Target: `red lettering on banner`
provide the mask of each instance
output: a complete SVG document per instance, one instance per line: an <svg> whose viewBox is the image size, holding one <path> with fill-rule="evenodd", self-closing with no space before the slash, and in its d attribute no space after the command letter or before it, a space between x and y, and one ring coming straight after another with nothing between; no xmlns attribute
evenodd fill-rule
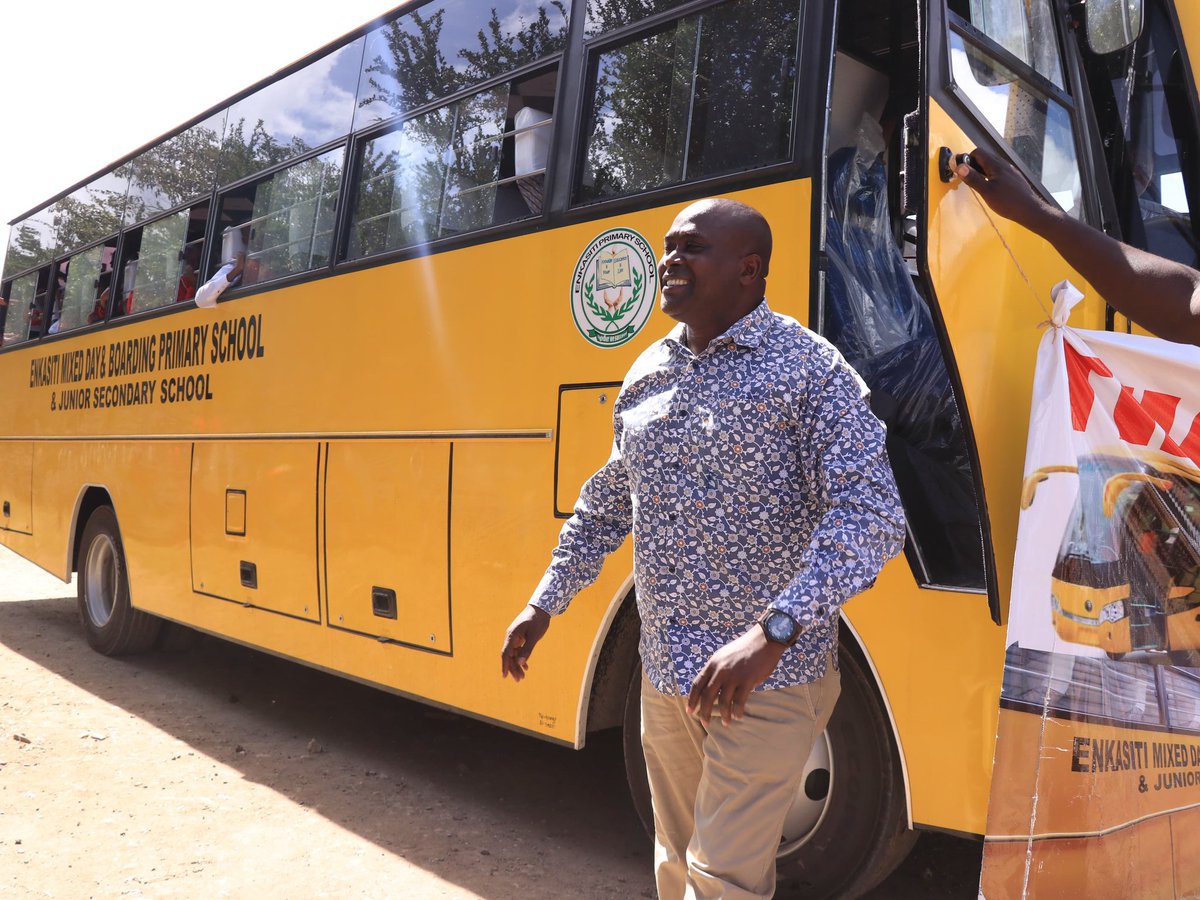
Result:
<svg viewBox="0 0 1200 900"><path fill-rule="evenodd" d="M1156 426L1160 426L1169 435L1180 398L1150 390L1145 390L1141 401L1134 400L1132 388L1123 385L1113 415L1121 440L1134 445L1148 445ZM1182 450L1167 436L1162 447L1165 452L1182 457Z"/></svg>
<svg viewBox="0 0 1200 900"><path fill-rule="evenodd" d="M1084 356L1074 349L1070 343L1064 341L1064 348L1066 352L1066 363L1073 427L1075 431L1085 432L1095 397L1095 392L1090 383L1089 376L1093 371L1105 377L1112 377L1112 372L1099 357Z"/></svg>
<svg viewBox="0 0 1200 900"><path fill-rule="evenodd" d="M1180 446L1182 454L1188 458L1194 461L1200 462L1200 413L1193 420L1188 433L1184 438Z"/></svg>
<svg viewBox="0 0 1200 900"><path fill-rule="evenodd" d="M1179 445L1169 437L1181 398L1152 390L1145 390L1141 400L1134 398L1132 387L1121 385L1117 402L1112 414L1120 440L1132 445L1148 446L1157 426L1165 433L1160 449L1165 453L1200 463L1200 413L1194 418L1188 433ZM1089 376L1094 373L1106 378L1114 377L1108 366L1099 357L1085 356L1064 341L1073 429L1081 432L1086 430L1096 395Z"/></svg>

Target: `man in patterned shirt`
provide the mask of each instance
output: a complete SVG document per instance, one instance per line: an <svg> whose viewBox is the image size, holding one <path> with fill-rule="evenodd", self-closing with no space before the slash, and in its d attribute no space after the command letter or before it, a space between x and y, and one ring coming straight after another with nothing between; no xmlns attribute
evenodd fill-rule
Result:
<svg viewBox="0 0 1200 900"><path fill-rule="evenodd" d="M614 445L608 462L586 483L533 598L508 629L502 653L502 673L522 680L533 648L574 596L597 577L604 558L633 533L636 593L641 622L643 740L655 817L657 886L661 897L770 897L775 887L775 851L812 745L825 727L839 691L836 655L837 617L841 604L870 585L885 562L902 548L904 520L884 447L884 426L869 412L863 383L832 346L791 319L772 312L764 299L772 239L767 221L750 206L728 200L704 200L684 208L670 227L659 264L662 310L681 324L637 358L614 406Z"/></svg>

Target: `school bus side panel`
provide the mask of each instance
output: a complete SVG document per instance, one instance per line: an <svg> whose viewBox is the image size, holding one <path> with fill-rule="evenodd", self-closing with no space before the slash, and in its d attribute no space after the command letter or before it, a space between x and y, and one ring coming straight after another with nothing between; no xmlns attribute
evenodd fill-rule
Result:
<svg viewBox="0 0 1200 900"><path fill-rule="evenodd" d="M27 534L32 533L32 484L33 444L28 441L0 441L0 531L12 531Z"/></svg>

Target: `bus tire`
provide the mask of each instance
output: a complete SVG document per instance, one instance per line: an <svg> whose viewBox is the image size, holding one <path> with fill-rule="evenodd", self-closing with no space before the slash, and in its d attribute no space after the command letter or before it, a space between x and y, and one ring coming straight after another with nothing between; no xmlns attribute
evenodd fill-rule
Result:
<svg viewBox="0 0 1200 900"><path fill-rule="evenodd" d="M130 603L127 568L120 533L114 511L109 506L101 506L93 511L84 529L79 554L77 591L79 615L89 646L108 657L143 652L153 646L161 625L161 620L147 613L134 609Z"/></svg>
<svg viewBox="0 0 1200 900"><path fill-rule="evenodd" d="M780 880L795 881L805 898L858 897L883 881L907 856L918 836L908 826L903 778L886 711L863 664L855 654L844 650L840 653L841 693L828 727L810 757L803 790L816 798L825 789L824 808L815 816L816 824L783 839L777 859ZM811 811L801 820L809 822L815 817ZM821 753L829 769L820 769Z"/></svg>
<svg viewBox="0 0 1200 900"><path fill-rule="evenodd" d="M841 695L827 731L820 737L806 765L800 796L788 819L795 833L782 835L777 861L779 883L798 888L797 895L814 898L855 897L882 882L907 856L918 836L908 828L905 792L886 712L862 663L850 652L841 652ZM629 681L623 725L623 744L626 775L633 804L647 832L653 835L653 814L640 737L640 701L641 669L638 665Z"/></svg>

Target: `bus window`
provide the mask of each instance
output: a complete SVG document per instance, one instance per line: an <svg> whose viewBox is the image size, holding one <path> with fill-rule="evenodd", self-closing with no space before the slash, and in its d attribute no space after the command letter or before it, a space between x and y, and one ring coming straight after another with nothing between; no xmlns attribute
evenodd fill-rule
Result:
<svg viewBox="0 0 1200 900"><path fill-rule="evenodd" d="M113 265L116 243L115 238L103 244L97 245L72 257L66 272L66 280L60 307L52 311L49 333L61 333L106 320L111 293Z"/></svg>
<svg viewBox="0 0 1200 900"><path fill-rule="evenodd" d="M155 146L148 148L132 161L129 192L125 209L124 221L127 226L156 216L162 213L211 194L214 188L216 163L226 114L222 111Z"/></svg>
<svg viewBox="0 0 1200 900"><path fill-rule="evenodd" d="M121 284L113 316L118 316L157 308L190 299L194 296L206 222L208 217L208 203L180 210L126 233L118 279Z"/></svg>
<svg viewBox="0 0 1200 900"><path fill-rule="evenodd" d="M1182 731L1200 732L1200 672L1196 671L1197 660L1195 655L1196 651L1192 651L1193 657L1186 663L1192 670L1163 666L1162 676L1165 689L1170 726Z"/></svg>
<svg viewBox="0 0 1200 900"><path fill-rule="evenodd" d="M631 3L626 0L588 0L586 17L585 34L590 38L625 26L654 14L664 12L684 4L688 0L642 0L636 3Z"/></svg>
<svg viewBox="0 0 1200 900"><path fill-rule="evenodd" d="M1190 211L1200 187L1185 162L1195 151L1196 120L1187 96L1184 61L1170 22L1157 3L1148 3L1145 8L1148 21L1139 41L1127 51L1101 58L1085 53L1089 81L1123 235L1131 244L1193 267L1200 265L1200 239Z"/></svg>
<svg viewBox="0 0 1200 900"><path fill-rule="evenodd" d="M1050 0L1027 0L1021 3L1010 0L950 0L948 7L993 41L1061 90L1065 90L1062 63L1056 39Z"/></svg>
<svg viewBox="0 0 1200 900"><path fill-rule="evenodd" d="M57 246L51 208L46 208L14 224L11 228L3 276L7 278L38 265L46 264L55 256Z"/></svg>
<svg viewBox="0 0 1200 900"><path fill-rule="evenodd" d="M7 346L28 340L40 333L40 321L35 325L35 315L41 316L36 303L39 293L44 293L44 285L39 289L39 282L48 278L49 267L37 272L31 272L11 282L6 295L4 308L0 311L3 315L3 329L0 333L0 346Z"/></svg>
<svg viewBox="0 0 1200 900"><path fill-rule="evenodd" d="M536 3L536 11L530 15L529 6L520 0L502 0L496 3L480 3L473 0L438 0L401 15L367 35L353 126L356 131L393 118L431 102L561 51L566 44L567 10L563 0ZM490 10L490 19L484 20L483 13Z"/></svg>
<svg viewBox="0 0 1200 900"><path fill-rule="evenodd" d="M54 207L57 226L57 244L59 253L69 253L115 233L120 230L128 185L128 166L123 166L102 176L58 201Z"/></svg>
<svg viewBox="0 0 1200 900"><path fill-rule="evenodd" d="M969 27L956 23L949 35L951 75L978 117L990 126L997 136L1007 144L1032 177L1043 185L1060 207L1076 218L1083 217L1082 186L1073 125L1071 99L1059 87L1062 77L1056 62L1049 77L1040 73L1032 65L1024 66L1021 55L1014 54L971 31ZM1032 17L1025 23L1032 33L1036 19ZM1028 49L1023 55L1032 55L1036 63L1039 53ZM1048 56L1048 51L1040 51L1042 57Z"/></svg>
<svg viewBox="0 0 1200 900"><path fill-rule="evenodd" d="M246 258L241 284L251 285L313 270L329 264L345 148L340 146L323 154L297 163L252 183L227 192L221 196L218 232L222 233L232 226L246 234ZM221 247L215 246L210 273L228 260L220 259Z"/></svg>
<svg viewBox="0 0 1200 900"><path fill-rule="evenodd" d="M354 97L363 50L363 39L359 38L322 56L280 80L269 83L230 107L224 130L218 178L218 185L228 185L345 136L349 131L354 112Z"/></svg>
<svg viewBox="0 0 1200 900"><path fill-rule="evenodd" d="M719 174L750 169L786 160L790 154L799 0L736 0L676 21L659 30L593 56L589 75L594 93L587 129L584 162L574 199L584 202L613 197Z"/></svg>
<svg viewBox="0 0 1200 900"><path fill-rule="evenodd" d="M541 214L548 150L554 125L553 108L556 73L555 69L509 85L503 84L409 119L397 128L361 144L359 175L348 256L358 258Z"/></svg>

